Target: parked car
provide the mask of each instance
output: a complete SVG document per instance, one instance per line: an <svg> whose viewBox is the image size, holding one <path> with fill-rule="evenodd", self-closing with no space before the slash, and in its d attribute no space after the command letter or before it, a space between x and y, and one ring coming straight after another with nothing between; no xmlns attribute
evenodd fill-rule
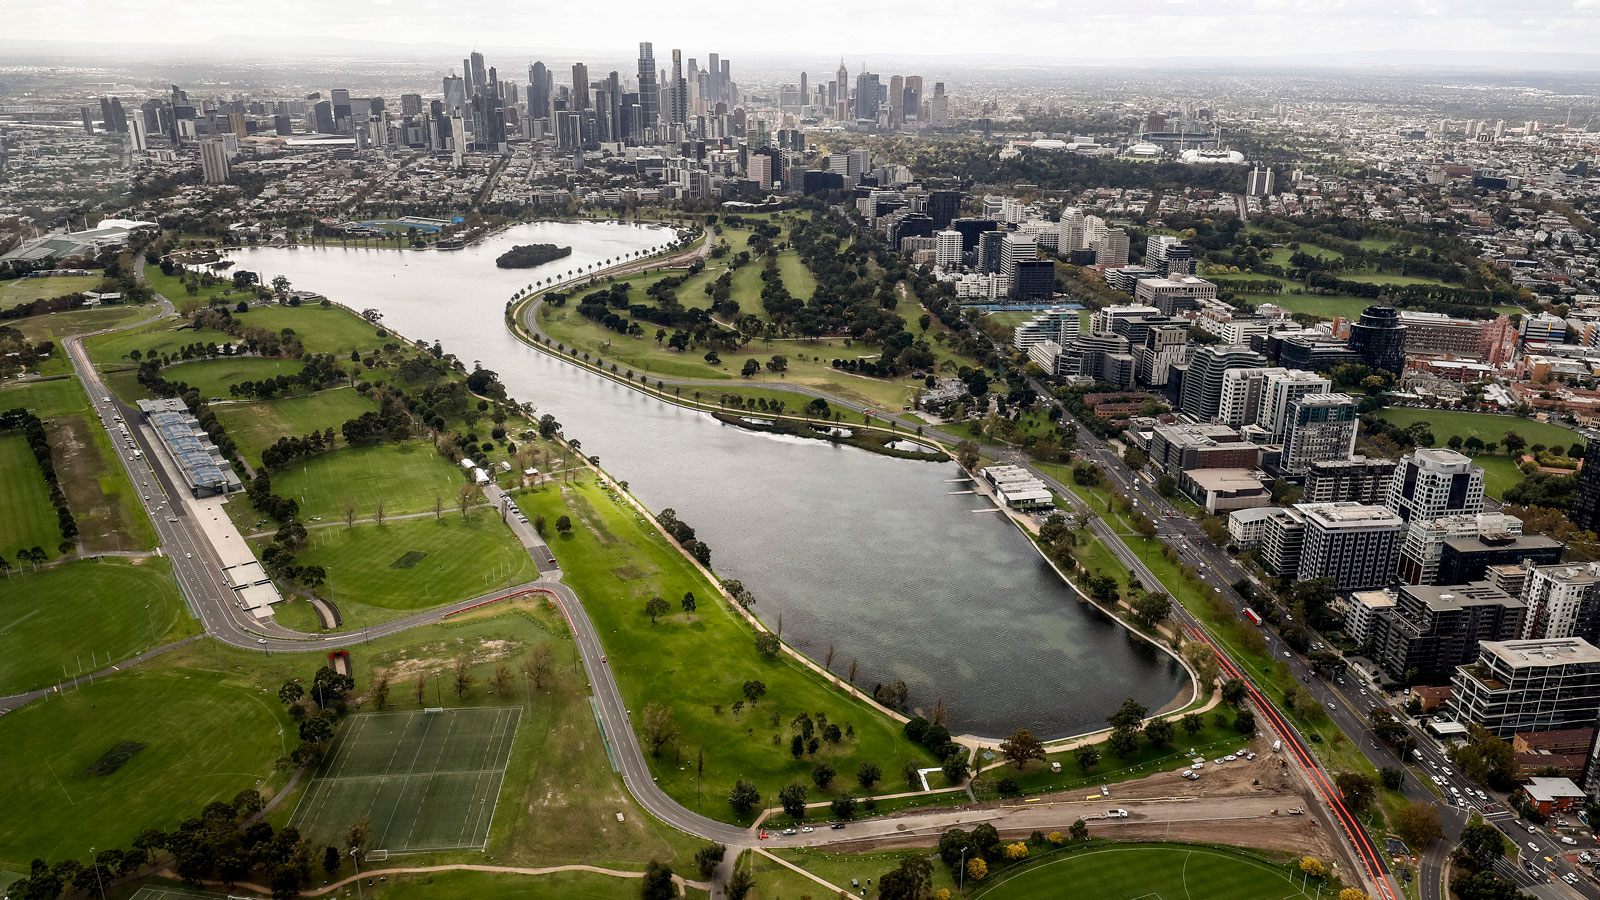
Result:
<svg viewBox="0 0 1600 900"><path fill-rule="evenodd" d="M1114 809L1108 810L1106 814L1107 818L1112 818L1117 819L1122 818L1126 818L1130 815L1125 809L1118 808Z"/></svg>

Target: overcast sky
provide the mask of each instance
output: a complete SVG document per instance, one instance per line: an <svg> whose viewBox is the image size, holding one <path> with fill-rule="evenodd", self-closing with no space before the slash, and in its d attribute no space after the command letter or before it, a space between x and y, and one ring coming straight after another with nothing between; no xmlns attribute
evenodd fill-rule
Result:
<svg viewBox="0 0 1600 900"><path fill-rule="evenodd" d="M654 0L541 0L513 3L473 3L456 0L186 0L155 4L131 0L0 0L0 35L53 41L202 44L212 37L242 34L302 39L317 36L510 50L609 49L626 53L641 40L653 40L658 52L676 46L701 59L713 49L728 57L773 55L815 58L841 54L854 61L877 54L1012 54L1053 57L1064 63L1126 57L1269 57L1394 49L1479 52L1490 56L1520 52L1595 52L1600 46L1600 0L1141 0L1137 3L1073 0L929 0L883 3L818 0L790 5L671 3Z"/></svg>

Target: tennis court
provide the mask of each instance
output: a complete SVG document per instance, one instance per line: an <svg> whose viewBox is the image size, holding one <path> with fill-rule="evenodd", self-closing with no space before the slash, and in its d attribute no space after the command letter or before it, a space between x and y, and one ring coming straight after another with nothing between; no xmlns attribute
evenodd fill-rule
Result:
<svg viewBox="0 0 1600 900"><path fill-rule="evenodd" d="M521 711L514 706L358 714L348 718L290 821L315 846L341 844L348 827L365 818L370 826L369 848L395 853L484 848Z"/></svg>

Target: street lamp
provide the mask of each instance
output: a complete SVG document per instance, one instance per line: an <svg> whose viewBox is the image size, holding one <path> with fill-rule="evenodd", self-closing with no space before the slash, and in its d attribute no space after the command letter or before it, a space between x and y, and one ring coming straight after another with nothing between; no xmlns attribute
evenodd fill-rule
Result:
<svg viewBox="0 0 1600 900"><path fill-rule="evenodd" d="M961 852L961 864L958 873L958 892L964 890L965 854L968 851L964 847Z"/></svg>
<svg viewBox="0 0 1600 900"><path fill-rule="evenodd" d="M360 883L359 862L359 847L352 847L350 853L355 870L356 876L356 885L358 889L358 900L362 899L362 892Z"/></svg>
<svg viewBox="0 0 1600 900"><path fill-rule="evenodd" d="M95 872L97 884L101 898L101 900L105 900L103 885L101 881L95 848L90 846L91 860L91 865Z"/></svg>

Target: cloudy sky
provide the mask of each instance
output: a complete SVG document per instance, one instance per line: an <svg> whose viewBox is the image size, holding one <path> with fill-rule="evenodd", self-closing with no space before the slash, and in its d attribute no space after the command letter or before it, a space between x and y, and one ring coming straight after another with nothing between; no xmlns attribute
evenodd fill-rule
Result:
<svg viewBox="0 0 1600 900"><path fill-rule="evenodd" d="M133 0L0 0L0 33L13 40L206 45L211 38L236 34L293 40L320 37L521 51L566 49L626 51L640 40L653 40L657 48L680 46L697 56L715 48L727 56L925 55L1044 56L1066 63L1128 57L1295 57L1356 51L1401 50L1480 53L1486 60L1520 52L1594 52L1600 45L1600 0L1141 0L1137 3L1072 0L927 0L881 3L816 0L796 5L701 4L638 0L574 2L470 3L453 0L183 0L154 6Z"/></svg>

